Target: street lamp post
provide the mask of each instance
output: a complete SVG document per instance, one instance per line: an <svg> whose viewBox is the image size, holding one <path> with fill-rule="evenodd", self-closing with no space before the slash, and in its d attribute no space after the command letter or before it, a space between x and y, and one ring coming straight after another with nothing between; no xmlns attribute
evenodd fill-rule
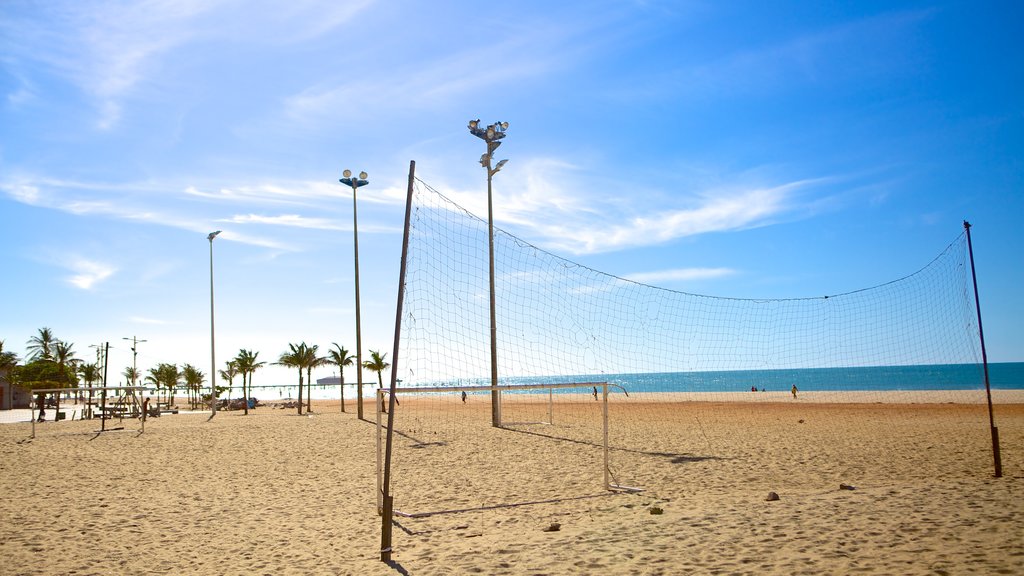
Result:
<svg viewBox="0 0 1024 576"><path fill-rule="evenodd" d="M128 340L132 342L132 346L131 348L133 355L132 386L135 386L138 378L137 367L137 344L147 342L147 340L139 340L136 336L130 337L132 338L123 337L124 340Z"/></svg>
<svg viewBox="0 0 1024 576"><path fill-rule="evenodd" d="M356 331L357 379L357 417L363 420L363 398L362 393L363 383L362 376L360 306L358 243L357 210L357 188L368 184L367 172L360 172L358 178L353 178L351 170L345 169L343 173L343 178L338 181L352 188L353 206L354 261L355 265L355 309Z"/></svg>
<svg viewBox="0 0 1024 576"><path fill-rule="evenodd" d="M147 340L138 340L136 336L130 337L132 338L123 337L124 340L129 340L133 343L131 349L133 353L132 378L131 386L133 387L137 385L138 376L137 369L137 344L147 342ZM135 398L136 390L131 391L132 398ZM138 400L140 408L142 404L142 399L136 399Z"/></svg>
<svg viewBox="0 0 1024 576"><path fill-rule="evenodd" d="M211 371L210 375L211 387L211 413L210 418L215 417L217 410L217 403L215 383L216 368L215 353L214 307L214 287L213 264L213 239L222 232L219 230L211 233L207 236L210 246L210 293L211 315Z"/></svg>
<svg viewBox="0 0 1024 576"><path fill-rule="evenodd" d="M483 128L479 128L479 120L469 120L468 127L471 133L486 142L487 152L480 157L480 163L487 171L488 234L489 245L489 285L490 307L491 361L491 378L492 426L501 427L501 411L500 392L497 388L498 384L496 334L497 336L496 315L494 245L492 195L492 177L506 164L507 160L502 160L492 167L493 153L501 144L500 140L505 137L509 122L499 122Z"/></svg>

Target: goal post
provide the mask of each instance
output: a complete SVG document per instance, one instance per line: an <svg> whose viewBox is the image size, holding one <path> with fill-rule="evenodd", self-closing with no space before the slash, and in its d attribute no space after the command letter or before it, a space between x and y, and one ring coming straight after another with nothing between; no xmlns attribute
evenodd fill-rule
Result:
<svg viewBox="0 0 1024 576"><path fill-rule="evenodd" d="M643 488L622 485L613 482L611 472L611 449L609 439L609 396L612 391L619 390L628 398L628 391L621 385L605 382L578 382L566 383L508 384L495 387L484 385L462 386L448 386L398 387L394 389L395 394L424 395L428 394L488 392L525 392L533 390L548 391L547 412L549 416L549 422L504 422L502 428L540 424L553 426L553 398L555 390L581 389L591 389L600 390L601 412L602 486L608 491L641 492ZM382 409L390 389L377 389L376 407L377 503L378 514L382 514L384 509L384 479L386 471L392 479L393 472L384 470L383 446L386 429ZM397 516L416 517L456 511L448 510L426 513L408 513L395 509L392 513ZM403 410L398 402L395 410Z"/></svg>

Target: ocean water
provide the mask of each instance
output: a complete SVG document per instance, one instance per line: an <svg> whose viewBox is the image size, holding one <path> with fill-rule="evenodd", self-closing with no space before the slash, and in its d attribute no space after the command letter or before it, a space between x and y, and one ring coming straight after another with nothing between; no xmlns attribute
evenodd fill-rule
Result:
<svg viewBox="0 0 1024 576"><path fill-rule="evenodd" d="M904 391L927 390L979 390L985 387L983 367L979 364L884 366L872 367L762 370L608 375L603 380L642 392L737 392L750 391L751 387L773 391L787 391L795 384L801 391ZM1024 389L1024 363L995 363L989 365L989 380L992 389Z"/></svg>
<svg viewBox="0 0 1024 576"><path fill-rule="evenodd" d="M502 384L527 384L581 382L607 382L623 386L629 393L678 392L749 392L752 387L769 391L789 391L794 384L802 391L905 391L928 390L983 390L985 386L982 364L951 364L947 365L928 365L759 370L585 375L538 377L512 377L499 379ZM1024 362L989 363L989 379L992 389L1024 389ZM453 381L423 383L423 386L461 386L490 385L488 377ZM338 385L316 386L312 390L313 398L337 398ZM364 382L364 395L371 398L377 385ZM296 389L274 390L273 395L295 395ZM356 396L354 388L346 383L345 399ZM262 394L256 389L256 395L272 401L270 390ZM554 393L580 393L574 389L556 389Z"/></svg>

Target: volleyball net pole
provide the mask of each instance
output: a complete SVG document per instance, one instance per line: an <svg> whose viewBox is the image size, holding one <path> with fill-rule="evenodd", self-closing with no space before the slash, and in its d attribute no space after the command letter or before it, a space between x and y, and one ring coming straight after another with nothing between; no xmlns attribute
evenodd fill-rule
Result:
<svg viewBox="0 0 1024 576"><path fill-rule="evenodd" d="M986 392L994 462L994 477L998 478L1002 476L1002 471L998 429L995 425L987 357L982 320L973 252L970 229L972 224L965 220L963 224L965 230L972 277L975 305L982 358L985 388Z"/></svg>
<svg viewBox="0 0 1024 576"><path fill-rule="evenodd" d="M392 498L389 487L390 479L390 469L392 453L396 381L399 367L399 351L406 270L410 231L411 213L415 174L415 160L410 160L405 218L396 310L395 330L393 344L392 364L390 384L389 405L387 416L387 432L383 476L381 480L381 509L382 527L380 557L381 561L386 563L391 561L392 543ZM380 420L379 410L380 400L378 397L378 423Z"/></svg>

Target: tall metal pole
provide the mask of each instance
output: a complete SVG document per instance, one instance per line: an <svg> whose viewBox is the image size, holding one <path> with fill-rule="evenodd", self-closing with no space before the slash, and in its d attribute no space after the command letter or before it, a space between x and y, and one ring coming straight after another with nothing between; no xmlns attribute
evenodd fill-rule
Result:
<svg viewBox="0 0 1024 576"><path fill-rule="evenodd" d="M106 412L106 406L105 402L107 393L108 381L107 381L109 358L109 342L105 342L104 346L103 361L104 368L103 369L103 385L104 389L101 392L101 431L105 431L105 423L107 415Z"/></svg>
<svg viewBox="0 0 1024 576"><path fill-rule="evenodd" d="M129 340L133 343L131 349L133 353L132 380L130 385L134 388L137 384L138 377L137 368L137 344L147 342L147 340L138 340L136 336L134 336L130 339L126 337L122 338L125 340ZM135 390L131 390L130 394L133 400L139 408L141 410L143 400L137 397Z"/></svg>
<svg viewBox="0 0 1024 576"><path fill-rule="evenodd" d="M357 188L368 184L367 172L361 172L357 178L352 177L351 170L346 169L340 182L352 187L353 205L354 261L355 269L355 284L354 288L355 296L356 343L357 377L357 417L363 420L363 385L361 352L362 348L361 343L360 296L358 236L357 217Z"/></svg>
<svg viewBox="0 0 1024 576"><path fill-rule="evenodd" d="M126 337L122 338L125 340L130 340L132 343L133 360L133 364L132 369L133 369L132 386L136 386L138 377L137 370L137 344L147 342L147 340L141 340L137 339L137 335L130 338Z"/></svg>
<svg viewBox="0 0 1024 576"><path fill-rule="evenodd" d="M994 477L1002 477L1001 457L999 443L998 429L995 425L986 350L980 306L980 298L978 292L970 229L970 223L965 220L963 224L966 233L972 277L983 364L983 370L990 422L990 428L993 448L994 466Z"/></svg>
<svg viewBox="0 0 1024 576"><path fill-rule="evenodd" d="M468 126L471 133L485 141L487 146L487 152L481 157L480 162L487 172L488 234L489 262L490 336L491 382L492 426L501 427L501 408L500 393L498 389L496 305L493 218L492 185L492 176L500 170L508 160L501 160L496 166L492 168L493 153L501 144L500 139L504 138L508 126L508 122L499 122L483 128L479 128L479 120L471 120Z"/></svg>
<svg viewBox="0 0 1024 576"><path fill-rule="evenodd" d="M209 234L208 238L210 246L210 304L211 312L210 316L211 332L211 371L210 375L211 389L211 413L210 418L215 417L217 410L217 402L215 382L216 369L215 352L214 293L213 239L222 232L218 230Z"/></svg>

